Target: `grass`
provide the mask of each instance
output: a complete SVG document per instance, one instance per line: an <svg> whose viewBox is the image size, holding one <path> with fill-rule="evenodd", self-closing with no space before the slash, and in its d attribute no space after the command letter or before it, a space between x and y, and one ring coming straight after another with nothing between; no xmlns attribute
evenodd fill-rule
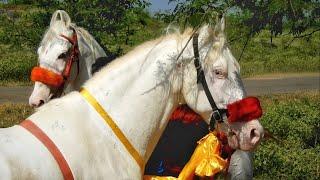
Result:
<svg viewBox="0 0 320 180"><path fill-rule="evenodd" d="M320 123L320 95L319 91L309 91L311 92L285 94L279 95L271 95L261 97L263 108L265 112L261 122L265 128L269 129L278 140L263 141L255 154L254 163L254 167L255 179L320 179Z"/></svg>
<svg viewBox="0 0 320 180"><path fill-rule="evenodd" d="M35 51L34 50L20 49L13 48L9 46L1 46L0 44L0 51L3 53L0 53L0 85L2 86L19 85L30 85L31 83L29 79L30 74L32 67L34 67L37 63L37 56Z"/></svg>
<svg viewBox="0 0 320 180"><path fill-rule="evenodd" d="M29 105L25 104L18 104L6 103L4 104L0 104L0 118L1 116L0 124L0 128L3 128L12 126L19 123L26 118L31 115L34 111Z"/></svg>
<svg viewBox="0 0 320 180"><path fill-rule="evenodd" d="M320 42L320 32L315 33L312 38L299 38L294 41L291 45L286 48L285 47L293 37L289 35L284 35L273 38L273 43L271 46L268 33L266 31L262 31L259 35L250 40L245 51L240 61L241 69L241 73L243 77L251 77L268 73L290 73L299 72L297 73L306 72L320 72L320 64L319 60L320 56L319 46ZM239 59L242 49L244 45L240 42L231 44L232 51L237 59Z"/></svg>
<svg viewBox="0 0 320 180"><path fill-rule="evenodd" d="M267 140L262 142L255 154L254 161L254 177L259 180L270 179L319 179L320 175L320 109L320 95L319 91L306 91L306 92L272 95L268 95L259 97L264 110L264 114L261 120L262 125L270 131L279 141L271 140ZM27 104L2 104L0 107L0 123L1 127L8 127L18 123L29 116L34 111Z"/></svg>

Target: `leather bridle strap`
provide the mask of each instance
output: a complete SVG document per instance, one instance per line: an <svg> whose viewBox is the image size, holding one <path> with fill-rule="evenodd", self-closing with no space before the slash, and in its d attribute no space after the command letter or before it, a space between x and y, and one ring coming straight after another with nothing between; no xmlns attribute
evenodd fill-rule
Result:
<svg viewBox="0 0 320 180"><path fill-rule="evenodd" d="M73 62L76 62L77 64L77 77L79 74L79 48L78 44L77 35L76 31L73 28L73 34L71 38L68 37L64 35L61 35L61 37L65 38L67 40L71 43L72 47L71 48L71 52L70 56L67 61L66 66L62 74L65 80L67 80L70 76L72 66Z"/></svg>
<svg viewBox="0 0 320 180"><path fill-rule="evenodd" d="M211 106L213 113L210 120L210 124L209 129L212 130L213 130L215 125L215 121L222 122L223 120L222 113L226 113L228 111L224 109L219 109L216 104L210 92L208 85L206 81L204 72L200 63L199 51L198 44L199 34L197 33L195 33L193 37L193 43L194 57L195 57L194 61L195 67L197 71L197 83L201 83L202 85L208 100Z"/></svg>
<svg viewBox="0 0 320 180"><path fill-rule="evenodd" d="M63 176L64 180L74 180L74 177L70 168L68 164L63 155L58 148L50 138L35 124L31 121L29 120L25 120L19 125L21 126L31 133L33 135L40 141L41 141L52 155L56 161L60 169Z"/></svg>

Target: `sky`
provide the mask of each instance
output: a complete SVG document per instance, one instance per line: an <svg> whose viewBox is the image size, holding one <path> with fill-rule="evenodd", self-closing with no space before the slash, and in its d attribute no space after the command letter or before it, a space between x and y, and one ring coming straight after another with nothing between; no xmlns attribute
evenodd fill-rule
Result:
<svg viewBox="0 0 320 180"><path fill-rule="evenodd" d="M161 11L168 10L173 10L176 4L176 3L171 2L173 3L168 4L169 0L148 0L152 3L149 8L150 12L153 13L157 12L161 10Z"/></svg>
<svg viewBox="0 0 320 180"><path fill-rule="evenodd" d="M169 0L150 0L148 1L152 3L151 6L150 4L149 10L152 14L153 13L160 11L169 10L173 10L176 4L177 3L171 2L173 3L168 4ZM0 0L0 2L7 2L7 0Z"/></svg>
<svg viewBox="0 0 320 180"><path fill-rule="evenodd" d="M168 4L169 0L150 0L148 1L152 3L151 6L150 4L149 10L151 13L155 13L159 11L172 10L173 10L176 4L175 2L170 2L172 3ZM7 0L0 0L0 2L7 2ZM184 1L182 0L181 0L179 1Z"/></svg>

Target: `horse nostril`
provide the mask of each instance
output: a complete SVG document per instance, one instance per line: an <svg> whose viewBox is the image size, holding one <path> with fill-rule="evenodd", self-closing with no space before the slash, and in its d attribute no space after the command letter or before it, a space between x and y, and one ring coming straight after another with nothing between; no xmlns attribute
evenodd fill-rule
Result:
<svg viewBox="0 0 320 180"><path fill-rule="evenodd" d="M254 138L256 134L255 131L255 129L252 129L250 132L250 139Z"/></svg>
<svg viewBox="0 0 320 180"><path fill-rule="evenodd" d="M258 130L254 129L253 128L250 132L250 140L252 144L255 144L259 142L260 140L260 132Z"/></svg>
<svg viewBox="0 0 320 180"><path fill-rule="evenodd" d="M38 107L39 107L44 104L44 100L40 100Z"/></svg>

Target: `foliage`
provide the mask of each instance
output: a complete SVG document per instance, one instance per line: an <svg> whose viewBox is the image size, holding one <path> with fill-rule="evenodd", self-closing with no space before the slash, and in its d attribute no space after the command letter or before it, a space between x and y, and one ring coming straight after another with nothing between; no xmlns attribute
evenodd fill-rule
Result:
<svg viewBox="0 0 320 180"><path fill-rule="evenodd" d="M264 29L268 29L273 36L282 34L285 23L293 35L298 35L305 31L309 28L318 25L319 27L320 19L320 1L312 1L290 0L286 1L280 0L263 0L259 1L255 0L228 0L224 1L216 0L188 0L184 1L176 0L169 0L169 2L176 2L177 4L172 14L169 15L172 21L177 21L195 26L201 23L200 18L204 18L204 22L210 22L213 17L223 14L236 16L238 24L246 28L246 31L249 31L250 35L257 33Z"/></svg>
<svg viewBox="0 0 320 180"><path fill-rule="evenodd" d="M319 109L320 103L320 93L316 91L314 92L301 93L278 95L271 95L262 97L262 104L265 112L261 121L264 127L269 130L279 141L273 140L264 141L255 153L254 162L254 167L255 179L319 179L320 149L320 113Z"/></svg>
<svg viewBox="0 0 320 180"><path fill-rule="evenodd" d="M313 34L320 31L320 1L310 0L306 1L296 0L290 0L286 1L280 0L228 0L224 1L218 0L187 0L183 1L179 0L169 0L169 2L176 2L177 4L173 12L171 13L158 13L157 17L168 23L176 22L184 27L190 26L197 27L201 24L205 23L214 24L215 17L218 17L224 14L229 22L228 26L229 28L228 35L231 43L235 41L239 41L243 43L243 49L239 59L241 59L244 51L245 50L250 39L259 33L263 30L267 30L269 33L270 43L273 44L273 38L286 32L287 33L293 35L292 41L302 37L312 37ZM314 31L306 33L306 31L312 27Z"/></svg>
<svg viewBox="0 0 320 180"><path fill-rule="evenodd" d="M242 77L250 77L263 74L270 73L304 72L320 72L319 56L320 57L319 45L320 41L320 32L316 33L313 38L300 38L291 43L290 41L293 36L289 34L279 36L273 39L273 44L269 44L269 33L265 30L264 30L254 37L248 42L247 47L245 53L242 52L242 48L243 46L242 42L235 42L230 46L233 53L238 60L242 54L242 57L240 61L241 69L241 73ZM308 32L313 31L311 28ZM290 46L286 47L290 42Z"/></svg>
<svg viewBox="0 0 320 180"><path fill-rule="evenodd" d="M0 16L1 25L0 30L0 43L8 45L12 47L20 49L23 48L27 48L35 50L41 39L41 35L40 37L39 34L43 34L45 29L44 28L43 23L47 23L48 21L38 17L45 12L39 12L32 8L31 10L29 6L21 6L1 5L6 7L2 9L0 4L1 11Z"/></svg>
<svg viewBox="0 0 320 180"><path fill-rule="evenodd" d="M4 46L0 46L0 49L2 53L0 53L0 82L25 82L29 81L29 77L32 67L36 65L37 61L37 59L36 55L34 51L18 49L8 47Z"/></svg>

